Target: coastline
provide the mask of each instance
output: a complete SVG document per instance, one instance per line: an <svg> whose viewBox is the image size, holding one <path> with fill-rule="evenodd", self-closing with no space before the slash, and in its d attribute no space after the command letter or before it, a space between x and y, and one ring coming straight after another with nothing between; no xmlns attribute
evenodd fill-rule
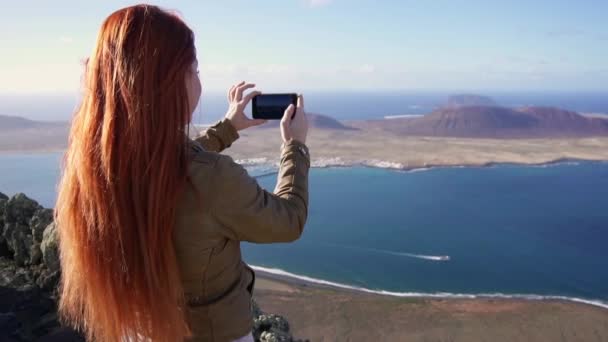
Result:
<svg viewBox="0 0 608 342"><path fill-rule="evenodd" d="M393 161L373 159L350 160L339 156L337 157L322 157L311 160L311 168L317 168L321 169L330 168L345 168L358 167L384 169L399 172L409 173L427 171L439 169L482 168L509 166L534 167L547 167L563 165L574 165L582 163L608 163L608 158L573 158L561 157L538 162L534 161L527 162L523 161L491 161L479 163L437 163L429 164L425 163L419 164L405 164ZM271 170L255 176L257 178L277 174L279 163L279 159L263 157L253 157L234 160L245 167L254 167L267 168ZM0 150L0 157L8 157L26 155L46 155L65 152L65 149L52 149L48 150L28 150L24 151Z"/></svg>
<svg viewBox="0 0 608 342"><path fill-rule="evenodd" d="M395 162L378 160L346 161L342 162L340 157L311 160L311 168L340 168L363 167L383 169L404 172L418 172L439 169L468 168L485 168L507 166L538 167L547 167L563 165L576 165L582 163L608 163L608 159L557 158L541 162L496 162L492 161L483 163L443 164L405 165ZM236 162L246 167L257 167L278 168L279 161L270 161L265 158L251 158L249 159L235 159ZM255 176L257 177L266 176L276 173L276 171Z"/></svg>
<svg viewBox="0 0 608 342"><path fill-rule="evenodd" d="M608 302L600 300L557 295L525 294L483 293L459 293L441 292L435 293L413 292L397 292L381 290L376 290L340 283L296 274L280 269L250 265L256 272L256 276L260 278L277 282L283 284L299 287L322 289L329 289L353 293L402 298L423 299L442 299L449 300L453 299L486 300L506 300L541 301L539 302L552 301L581 304L603 309L608 311Z"/></svg>
<svg viewBox="0 0 608 342"><path fill-rule="evenodd" d="M608 309L565 299L494 297L475 297L469 296L447 297L442 294L434 296L416 296L402 297L362 291L354 287L336 287L330 282L320 284L309 280L265 272L258 268L253 297L259 305L288 319L293 337L316 341L492 341L496 342L527 341L545 342L579 340L584 341L608 341Z"/></svg>

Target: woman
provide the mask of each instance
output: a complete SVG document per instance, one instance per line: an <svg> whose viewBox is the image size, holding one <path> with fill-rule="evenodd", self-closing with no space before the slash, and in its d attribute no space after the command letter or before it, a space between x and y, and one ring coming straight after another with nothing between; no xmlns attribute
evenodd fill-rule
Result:
<svg viewBox="0 0 608 342"><path fill-rule="evenodd" d="M234 340L251 341L252 317L250 300L254 282L254 273L241 259L240 241L264 243L293 241L301 235L307 216L307 175L310 162L306 145L307 123L301 96L296 109L292 104L286 111L280 125L283 140L277 184L274 193L265 192L232 158L218 153L232 144L239 136L238 131L264 122L249 119L243 114L244 107L258 92L243 93L255 85L241 82L228 91L229 108L226 117L193 141L187 137L188 126L201 93L192 31L177 17L154 6L139 5L120 10L109 16L102 25L94 51L87 63L83 100L73 119L56 209L59 231L62 272L59 309L63 321L83 331L90 341L230 341Z"/></svg>

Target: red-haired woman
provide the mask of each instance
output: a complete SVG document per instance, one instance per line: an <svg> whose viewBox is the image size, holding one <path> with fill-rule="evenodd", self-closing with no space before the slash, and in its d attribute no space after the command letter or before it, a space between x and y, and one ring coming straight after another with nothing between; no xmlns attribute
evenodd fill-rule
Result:
<svg viewBox="0 0 608 342"><path fill-rule="evenodd" d="M308 199L307 178L310 162L306 145L307 121L301 96L296 107L289 106L280 124L283 141L277 184L273 194L263 190L244 168L227 156L218 153L232 144L239 136L238 131L264 122L246 118L242 110L257 92L244 93L255 85L241 82L228 91L229 108L225 118L194 140L188 139L187 128L201 93L193 33L180 18L153 6L139 5L122 9L110 15L103 23L93 53L88 60L85 74L83 99L73 119L56 208L62 271L59 309L62 320L84 332L90 341L252 341L251 296L255 274L241 259L240 241L265 243L293 241L301 235L307 216Z"/></svg>

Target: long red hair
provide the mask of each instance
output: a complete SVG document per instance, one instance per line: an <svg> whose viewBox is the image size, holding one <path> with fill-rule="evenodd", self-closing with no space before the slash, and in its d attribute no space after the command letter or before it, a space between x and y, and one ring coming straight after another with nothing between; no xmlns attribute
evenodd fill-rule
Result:
<svg viewBox="0 0 608 342"><path fill-rule="evenodd" d="M86 64L83 99L73 118L68 147L65 157L55 214L58 226L62 272L60 291L59 311L62 321L84 332L90 341L122 341L128 336L133 340L166 341L181 341L191 335L187 320L185 303L172 236L176 222L176 206L187 179L187 127L190 116L186 85L186 75L195 59L194 35L181 19L154 6L138 5L122 9L110 15L103 23L93 53Z"/></svg>

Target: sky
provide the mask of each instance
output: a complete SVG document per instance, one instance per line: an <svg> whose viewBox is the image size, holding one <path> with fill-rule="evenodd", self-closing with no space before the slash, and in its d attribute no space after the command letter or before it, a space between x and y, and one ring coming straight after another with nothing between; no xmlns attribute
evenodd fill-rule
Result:
<svg viewBox="0 0 608 342"><path fill-rule="evenodd" d="M406 90L565 91L569 92L606 91L608 87L608 1L521 0L501 1L479 0L250 0L192 1L150 1L164 8L178 11L195 33L203 89L210 92L223 91L233 83L243 80L254 82L265 91L320 90ZM139 2L114 0L94 1L57 0L51 1L17 1L0 0L3 4L0 13L0 94L41 94L74 93L79 92L83 61L91 51L101 22L114 10Z"/></svg>

